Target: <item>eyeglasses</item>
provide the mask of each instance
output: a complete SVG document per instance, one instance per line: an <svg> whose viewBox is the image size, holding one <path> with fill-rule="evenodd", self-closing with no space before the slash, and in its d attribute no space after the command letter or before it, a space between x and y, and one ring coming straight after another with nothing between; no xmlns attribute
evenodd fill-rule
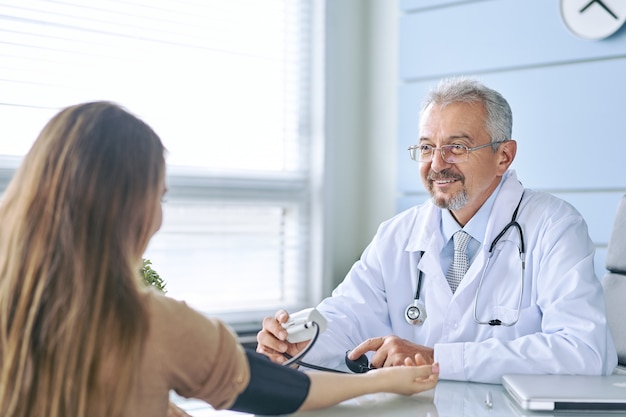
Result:
<svg viewBox="0 0 626 417"><path fill-rule="evenodd" d="M469 157L469 152L475 151L486 147L499 144L509 140L501 140L470 148L464 145L458 144L444 145L438 148L428 144L413 145L408 148L411 159L418 162L431 162L436 150L440 150L442 159L446 162L455 164L468 161Z"/></svg>

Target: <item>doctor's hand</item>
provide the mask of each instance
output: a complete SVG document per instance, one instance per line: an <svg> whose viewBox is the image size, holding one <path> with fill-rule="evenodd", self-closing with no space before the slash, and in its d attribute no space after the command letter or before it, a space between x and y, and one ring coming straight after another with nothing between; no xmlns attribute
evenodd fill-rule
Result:
<svg viewBox="0 0 626 417"><path fill-rule="evenodd" d="M371 360L371 366L377 368L393 366L399 366L411 364L418 365L429 365L434 363L434 349L421 345L415 344L406 340L393 335L373 338L366 340L356 347L349 353L348 358L354 360L367 352L372 351L376 351Z"/></svg>
<svg viewBox="0 0 626 417"><path fill-rule="evenodd" d="M262 328L257 335L257 346L256 351L269 357L273 362L282 363L288 360L283 354L284 352L293 357L306 347L309 341L305 341L297 343L291 343L287 341L287 333L281 324L287 322L289 318L289 314L284 310L278 310L274 317L265 317L262 324Z"/></svg>

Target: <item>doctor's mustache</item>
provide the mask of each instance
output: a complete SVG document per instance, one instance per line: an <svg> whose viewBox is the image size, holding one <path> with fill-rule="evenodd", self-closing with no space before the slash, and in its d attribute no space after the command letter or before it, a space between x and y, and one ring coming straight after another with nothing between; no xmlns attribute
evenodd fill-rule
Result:
<svg viewBox="0 0 626 417"><path fill-rule="evenodd" d="M464 181L464 177L460 174L456 173L449 169L445 169L437 173L433 171L429 171L427 176L427 180L431 181L452 180L457 180Z"/></svg>

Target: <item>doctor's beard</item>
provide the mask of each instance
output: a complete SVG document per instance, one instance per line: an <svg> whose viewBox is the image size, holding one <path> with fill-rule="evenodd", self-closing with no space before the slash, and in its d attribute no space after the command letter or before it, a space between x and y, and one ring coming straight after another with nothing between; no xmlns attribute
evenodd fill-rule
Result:
<svg viewBox="0 0 626 417"><path fill-rule="evenodd" d="M428 190L431 196L431 199L436 206L443 209L447 209L451 211L459 210L467 204L468 200L467 191L464 186L463 177L448 170L444 170L439 173L430 172L427 177L428 183ZM454 179L461 181L463 188L459 191L448 198L444 197L436 197L433 188L433 180Z"/></svg>

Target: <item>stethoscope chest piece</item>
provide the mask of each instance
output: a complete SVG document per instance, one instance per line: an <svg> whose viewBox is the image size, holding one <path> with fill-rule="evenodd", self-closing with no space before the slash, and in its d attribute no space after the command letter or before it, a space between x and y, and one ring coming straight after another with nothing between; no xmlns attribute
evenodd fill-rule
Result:
<svg viewBox="0 0 626 417"><path fill-rule="evenodd" d="M425 321L427 317L425 305L420 299L420 294L422 283L423 273L418 267L417 274L417 286L415 296L413 302L406 307L405 312L405 319L409 325L421 325ZM422 250L419 254L420 261L424 253Z"/></svg>
<svg viewBox="0 0 626 417"><path fill-rule="evenodd" d="M427 316L425 306L420 300L416 299L407 307L405 311L405 318L408 323L412 325L421 325L426 320Z"/></svg>

